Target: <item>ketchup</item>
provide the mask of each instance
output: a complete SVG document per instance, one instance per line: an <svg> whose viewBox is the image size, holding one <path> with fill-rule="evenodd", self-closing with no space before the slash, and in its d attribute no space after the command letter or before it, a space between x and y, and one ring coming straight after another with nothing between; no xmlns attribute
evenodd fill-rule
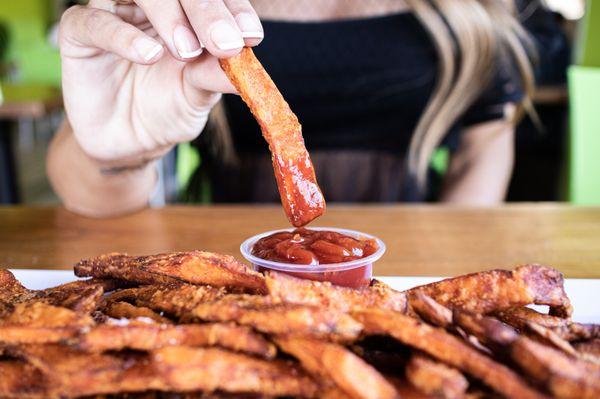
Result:
<svg viewBox="0 0 600 399"><path fill-rule="evenodd" d="M252 255L262 259L285 263L308 265L333 264L351 261L367 257L376 252L378 248L374 239L357 239L353 237L332 231L311 230L304 228L299 228L291 232L281 232L262 238L255 243L252 250Z"/></svg>

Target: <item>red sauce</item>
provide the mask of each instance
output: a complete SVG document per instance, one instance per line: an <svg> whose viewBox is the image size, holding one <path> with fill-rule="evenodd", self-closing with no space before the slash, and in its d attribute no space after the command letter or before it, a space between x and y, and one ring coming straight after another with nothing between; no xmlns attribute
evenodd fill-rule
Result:
<svg viewBox="0 0 600 399"><path fill-rule="evenodd" d="M255 243L252 250L252 255L262 259L285 263L308 265L333 264L351 261L364 258L376 252L378 248L374 239L358 239L337 232L313 230L300 228L290 232L281 232L262 238Z"/></svg>
<svg viewBox="0 0 600 399"><path fill-rule="evenodd" d="M255 243L252 250L252 255L262 259L289 264L306 265L305 269L286 273L297 277L320 281L328 281L333 284L357 288L369 285L372 274L372 263L367 263L351 269L332 271L316 271L312 272L310 266L333 264L351 261L368 257L377 251L378 247L375 239L359 239L331 231L322 231L299 228L292 232L281 232L262 238ZM254 265L259 271L268 270L264 266Z"/></svg>

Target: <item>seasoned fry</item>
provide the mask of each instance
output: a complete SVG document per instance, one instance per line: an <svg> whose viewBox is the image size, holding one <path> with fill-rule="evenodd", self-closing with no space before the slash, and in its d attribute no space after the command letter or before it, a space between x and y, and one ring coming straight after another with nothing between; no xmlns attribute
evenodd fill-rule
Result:
<svg viewBox="0 0 600 399"><path fill-rule="evenodd" d="M217 389L230 392L252 392L269 395L313 397L318 388L315 382L292 365L277 361L266 361L217 349L203 349L184 347L168 347L154 351L150 356L131 354L118 355L80 352L61 346L46 345L21 347L15 350L16 354L20 355L56 382L56 396L80 396L129 392L143 392L149 390L172 391L190 391L201 390L211 392Z"/></svg>
<svg viewBox="0 0 600 399"><path fill-rule="evenodd" d="M545 385L554 396L562 398L594 398L600 396L600 366L567 355L555 349L519 335L510 327L493 318L472 314L454 309L454 320L464 329L475 336L487 345L495 347L496 352L502 352L502 348L509 348L510 358L521 367L527 375Z"/></svg>
<svg viewBox="0 0 600 399"><path fill-rule="evenodd" d="M129 354L120 356L106 354L81 352L62 345L30 345L11 348L13 354L21 357L43 373L54 385L52 397L71 397L124 392L141 392L149 390L167 390L171 388L160 377L153 368L146 356Z"/></svg>
<svg viewBox="0 0 600 399"><path fill-rule="evenodd" d="M398 394L392 385L388 383L382 375L360 358L342 346L317 340L287 336L274 339L278 346L284 351L294 356L300 361L304 368L313 374L318 375L334 382L337 386L351 397L361 399L386 399L399 398Z"/></svg>
<svg viewBox="0 0 600 399"><path fill-rule="evenodd" d="M474 274L400 292L374 280L368 288L350 289L269 272L265 277L235 265L229 258L197 251L136 258L116 254L80 262L80 272L93 278L35 292L22 286L10 272L0 270L0 399L76 399L206 399L298 397L333 399L375 398L485 398L489 397L532 398L600 398L600 326L573 323L567 316L572 309L562 287L562 276L553 269L540 266L523 266L512 272L494 271ZM553 314L545 315L524 307L530 303L548 304Z"/></svg>
<svg viewBox="0 0 600 399"><path fill-rule="evenodd" d="M80 261L74 268L75 274L80 277L112 278L140 284L157 284L172 283L177 281L200 285L204 284L216 287L227 287L243 289L253 293L265 293L266 289L263 276L259 273L255 272L245 265L238 262L231 256L199 251L191 251L134 257L123 254L114 253Z"/></svg>
<svg viewBox="0 0 600 399"><path fill-rule="evenodd" d="M579 354L568 341L564 340L560 336L550 329L537 324L532 322L527 322L527 336L539 342L541 342L547 345L550 345L574 357L579 357Z"/></svg>
<svg viewBox="0 0 600 399"><path fill-rule="evenodd" d="M559 398L588 399L600 397L600 369L593 364L567 356L559 351L521 336L513 343L511 352L513 360L518 364L533 378L546 385L552 394Z"/></svg>
<svg viewBox="0 0 600 399"><path fill-rule="evenodd" d="M526 330L528 323L534 323L552 330L556 334L561 338L568 341L585 340L600 338L600 325L575 323L568 319L540 313L532 309L523 307L507 309L496 313L493 315L506 323L521 330Z"/></svg>
<svg viewBox="0 0 600 399"><path fill-rule="evenodd" d="M573 346L579 353L588 354L600 358L600 339L596 338L591 340L574 343Z"/></svg>
<svg viewBox="0 0 600 399"><path fill-rule="evenodd" d="M360 324L344 313L331 309L323 309L313 306L274 303L271 297L265 296L234 294L227 295L225 291L209 287L198 287L186 285L163 285L124 290L111 295L107 300L111 301L134 300L137 306L142 306L176 316L183 322L192 322L196 320L228 322L234 322L252 327L262 332L280 334L296 331L335 340L354 340L360 332Z"/></svg>
<svg viewBox="0 0 600 399"><path fill-rule="evenodd" d="M64 341L75 337L84 328L92 325L93 321L90 316L78 314L68 309L54 306L39 302L32 303L21 303L16 305L11 314L0 320L0 343L5 344L55 343Z"/></svg>
<svg viewBox="0 0 600 399"><path fill-rule="evenodd" d="M304 226L325 212L325 201L316 180L314 169L308 153L305 147L300 124L276 86L255 56L251 48L244 48L239 55L226 59L220 60L221 66L258 122L271 151L274 170L283 206L289 220L296 227Z"/></svg>
<svg viewBox="0 0 600 399"><path fill-rule="evenodd" d="M345 312L352 310L357 310L371 308L376 308L392 310L404 313L406 312L406 297L404 293L396 291L383 283L374 280L370 287L358 289L336 286L328 282L323 282L300 279L285 274L273 272L266 272L266 283L269 294L275 301L317 306L334 309Z"/></svg>
<svg viewBox="0 0 600 399"><path fill-rule="evenodd" d="M480 380L497 392L511 398L541 398L546 397L530 386L514 372L502 364L498 363L441 329L432 327L410 317L395 312L375 310L352 312L353 316L363 324L364 332L371 335L388 335L407 345L425 352L432 357L461 370Z"/></svg>
<svg viewBox="0 0 600 399"><path fill-rule="evenodd" d="M530 304L549 305L553 314L562 317L569 317L572 312L572 308L563 286L563 276L559 271L545 266L537 265L525 265L517 268L513 271L495 270L461 276L414 288L407 291L409 296L419 292L429 296L441 304L453 308L459 308L470 312L485 314Z"/></svg>
<svg viewBox="0 0 600 399"><path fill-rule="evenodd" d="M19 283L11 272L7 270L0 269L0 318L11 312L15 305L21 303L30 303L39 302L71 309L78 312L85 313L90 313L96 308L102 297L104 291L101 285L81 281L65 284L44 290L30 290L24 287Z"/></svg>
<svg viewBox="0 0 600 399"><path fill-rule="evenodd" d="M224 297L227 293L224 289L220 289L207 286L197 286L189 284L175 283L174 284L156 285L146 286L122 290L109 295L107 299L107 304L124 301L131 302L140 307L145 307L177 317L181 317L190 313L198 305L205 302L211 302Z"/></svg>
<svg viewBox="0 0 600 399"><path fill-rule="evenodd" d="M483 344L493 349L497 352L501 352L502 348L510 345L520 337L515 330L495 319L477 314L469 313L455 308L453 315L453 322L468 333L476 337Z"/></svg>
<svg viewBox="0 0 600 399"><path fill-rule="evenodd" d="M0 269L0 302L9 302L13 300L13 298L29 293L30 291L21 284L9 270L4 269Z"/></svg>
<svg viewBox="0 0 600 399"><path fill-rule="evenodd" d="M276 353L275 347L261 336L244 327L226 323L213 323L194 325L180 325L176 326L133 322L125 324L121 323L117 325L104 325L96 326L78 338L78 346L83 350L96 352L115 351L126 349L142 350L149 351L163 347L179 345L190 346L220 346L224 348L256 355L267 358L273 358Z"/></svg>
<svg viewBox="0 0 600 399"><path fill-rule="evenodd" d="M406 367L406 378L411 384L427 394L442 398L451 399L464 398L468 386L468 382L464 376L457 370L440 363L421 353L414 353L411 357Z"/></svg>
<svg viewBox="0 0 600 399"><path fill-rule="evenodd" d="M182 347L167 347L153 352L152 361L154 367L168 385L174 390L179 391L202 390L210 392L216 390L221 390L229 392L253 392L276 396L288 396L315 397L318 391L318 385L300 369L289 363L278 361L266 361L217 349L206 349Z"/></svg>
<svg viewBox="0 0 600 399"><path fill-rule="evenodd" d="M5 360L0 362L0 398L7 399L47 399L51 397L49 384L45 376L38 370L32 366L24 362L16 360Z"/></svg>
<svg viewBox="0 0 600 399"><path fill-rule="evenodd" d="M116 301L118 302L109 302L103 310L106 315L117 319L121 318L130 319L134 319L141 318L153 321L160 324L174 324L171 320L162 316L151 309L146 307L138 307L125 302Z"/></svg>
<svg viewBox="0 0 600 399"><path fill-rule="evenodd" d="M331 309L325 309L313 306L289 304L272 304L270 298L245 295L231 295L217 301L199 304L190 314L190 318L211 321L234 321L239 324L250 326L264 333L277 334L304 334L329 340L340 341L351 341L356 339L361 331L362 326L347 314Z"/></svg>
<svg viewBox="0 0 600 399"><path fill-rule="evenodd" d="M435 326L446 328L450 327L452 324L452 311L438 303L430 297L419 291L416 291L409 296L409 305L413 311L426 321Z"/></svg>

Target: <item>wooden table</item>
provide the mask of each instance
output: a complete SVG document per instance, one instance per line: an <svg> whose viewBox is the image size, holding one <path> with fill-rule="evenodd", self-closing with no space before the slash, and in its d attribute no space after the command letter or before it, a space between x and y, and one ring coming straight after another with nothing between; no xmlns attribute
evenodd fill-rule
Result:
<svg viewBox="0 0 600 399"><path fill-rule="evenodd" d="M375 275L453 275L497 267L510 268L520 263L539 262L559 268L567 277L600 278L600 208L577 208L564 205L510 205L491 209L471 209L435 206L330 206L326 214L316 225L341 227L359 230L379 236L389 246L386 255L375 266ZM245 238L264 231L288 226L280 206L227 206L193 207L178 206L161 209L150 209L123 218L98 220L81 217L59 208L0 207L0 267L69 269L78 259L112 251L145 254L167 251L200 249L239 256L239 245Z"/></svg>

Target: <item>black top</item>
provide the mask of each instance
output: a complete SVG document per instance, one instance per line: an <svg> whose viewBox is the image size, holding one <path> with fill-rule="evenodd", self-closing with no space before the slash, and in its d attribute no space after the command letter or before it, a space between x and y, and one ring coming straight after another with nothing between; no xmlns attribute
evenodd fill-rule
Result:
<svg viewBox="0 0 600 399"><path fill-rule="evenodd" d="M254 49L257 56L271 76L301 122L308 150L333 149L353 149L390 151L400 155L406 152L414 129L432 93L437 75L438 61L432 42L422 25L411 12L387 16L361 19L308 23L263 21L266 39ZM501 118L503 103L520 101L522 92L510 65L498 62L495 77L481 97L448 133L445 142L451 148L456 148L460 127ZM236 150L241 153L267 152L267 145L260 137L260 130L245 105L238 96L227 95L225 101Z"/></svg>
<svg viewBox="0 0 600 399"><path fill-rule="evenodd" d="M254 51L300 120L306 144L311 154L319 183L328 201L369 202L422 201L425 194L434 195L435 189L423 194L418 190L414 179L406 173L405 156L415 127L432 93L438 74L438 62L435 49L427 32L411 12L392 15L360 19L310 23L263 21L265 39ZM257 123L239 96L225 95L224 100L234 145L239 161L236 165L224 164L219 154L210 154L208 143L200 144L203 164L194 176L187 192L189 200L197 200L204 184L209 183L213 202L270 202L279 201L267 146ZM457 148L462 127L503 117L503 104L520 100L523 94L510 59L497 62L494 77L475 104L448 131L443 144L453 150ZM211 134L202 134L199 142L210 141Z"/></svg>

